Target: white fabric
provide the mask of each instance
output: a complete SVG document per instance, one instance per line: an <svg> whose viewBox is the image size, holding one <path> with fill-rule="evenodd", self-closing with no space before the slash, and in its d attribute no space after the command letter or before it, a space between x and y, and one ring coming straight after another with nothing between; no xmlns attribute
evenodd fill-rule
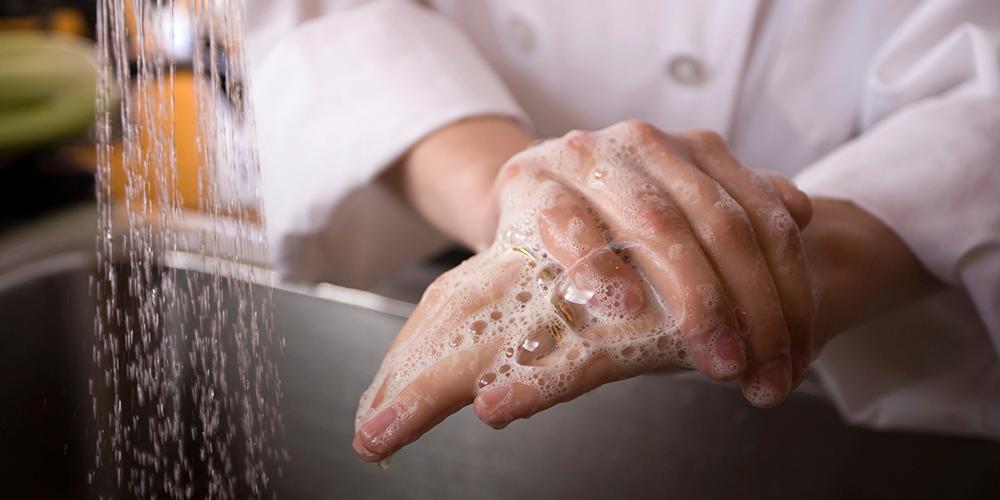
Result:
<svg viewBox="0 0 1000 500"><path fill-rule="evenodd" d="M357 188L365 186L426 133L462 117L486 114L521 116L519 108L498 79L456 27L419 6L404 1L377 1L309 20L289 30L272 27L259 38L251 37L251 60L259 62L253 76L258 139L268 227L277 267L291 278L329 280L356 287L372 283L370 277L397 270L405 259L433 247L440 238L383 192L347 197ZM265 12L287 23L296 16L280 14L280 6L296 6L296 2L274 2ZM362 208L334 210L343 200L381 200L387 203L362 203ZM316 6L301 11L323 12ZM256 17L250 26L262 24Z"/></svg>
<svg viewBox="0 0 1000 500"><path fill-rule="evenodd" d="M1000 5L994 0L770 0L587 0L436 0L425 6L406 0L342 1L249 0L254 87L267 216L277 266L287 275L363 286L432 248L439 241L387 195L365 195L373 178L426 133L459 118L482 114L510 115L530 124L544 137L575 129L597 129L627 118L645 119L663 128L708 127L724 133L741 161L793 175L808 194L853 200L894 229L933 273L954 288L841 335L829 345L818 363L830 394L850 421L881 428L904 428L1000 437L1000 55ZM694 58L702 79L677 79L668 69L676 57Z"/></svg>

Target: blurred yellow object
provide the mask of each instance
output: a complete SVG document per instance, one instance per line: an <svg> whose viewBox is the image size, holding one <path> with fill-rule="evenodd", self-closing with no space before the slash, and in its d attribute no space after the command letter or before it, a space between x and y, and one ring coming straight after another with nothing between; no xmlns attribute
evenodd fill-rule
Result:
<svg viewBox="0 0 1000 500"><path fill-rule="evenodd" d="M40 30L44 27L42 19L35 17L12 17L8 18L0 18L0 31L36 31Z"/></svg>
<svg viewBox="0 0 1000 500"><path fill-rule="evenodd" d="M145 158L139 157L123 158L122 138L118 138L114 146L111 179L112 195L122 199L126 193L126 167L133 176L140 176L146 184L144 191L151 195L151 202L158 202L156 173L147 169L157 168L148 163L151 156L157 154L164 155L173 154L176 162L176 178L166 178L170 191L167 195L178 197L185 208L199 209L199 184L208 185L207 172L201 168L202 158L198 145L199 109L195 77L191 69L178 69L173 77L172 82L165 80L147 89L149 104L155 105L156 109L143 113L133 109L131 126L138 130L138 145ZM125 19L130 33L131 53L137 53L142 45L136 38L138 21L131 3L127 1L124 5ZM173 140L173 152L158 151L154 148L153 137L161 137L164 133ZM134 94L130 100L133 106L147 102L135 94L140 90L134 85L128 91ZM146 44L152 44L153 40L146 40ZM171 92L173 98L171 111Z"/></svg>
<svg viewBox="0 0 1000 500"><path fill-rule="evenodd" d="M27 30L32 31L49 30L55 33L61 33L79 36L85 36L88 32L87 22L77 9L69 8L55 8L48 15L47 20L37 16L32 16L0 18L0 31L16 31Z"/></svg>
<svg viewBox="0 0 1000 500"><path fill-rule="evenodd" d="M88 34L88 26L86 21L78 10L69 8L57 8L50 14L49 27L53 32L71 34L81 36Z"/></svg>
<svg viewBox="0 0 1000 500"><path fill-rule="evenodd" d="M112 154L112 192L117 198L126 195L126 167L133 176L137 175L148 184L147 192L153 195L152 201L157 201L157 182L156 173L151 171L156 160L169 161L170 155L175 154L177 178L164 177L171 196L178 196L186 208L194 209L198 207L201 156L198 150L198 104L193 73L177 71L173 79L172 91L173 99L173 114L170 113L170 85L168 81L148 89L151 103L158 105L155 109L145 110L133 109L131 126L138 130L139 155L123 159L123 148L120 141L115 144ZM161 144L155 144L153 137L164 133L173 138L174 152L160 149ZM139 92L134 86L129 92ZM132 98L132 104L138 103L138 99Z"/></svg>

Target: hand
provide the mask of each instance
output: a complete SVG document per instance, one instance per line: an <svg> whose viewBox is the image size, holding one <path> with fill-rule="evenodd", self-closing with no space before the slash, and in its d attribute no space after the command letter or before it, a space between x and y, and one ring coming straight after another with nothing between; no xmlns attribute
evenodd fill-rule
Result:
<svg viewBox="0 0 1000 500"><path fill-rule="evenodd" d="M738 378L748 399L757 406L776 406L801 379L812 354L813 293L799 229L809 223L810 201L782 177L757 175L741 166L718 136L708 132L663 133L644 123L628 122L594 134L575 132L532 148L510 160L497 179L499 237L491 248L441 278L428 292L387 355L375 382L362 399L354 447L365 460L386 457L474 399L479 416L497 427L573 397L606 382L665 367L688 366L719 380ZM562 279L543 284L540 274L549 269ZM612 242L626 242L626 248L607 249Z"/></svg>

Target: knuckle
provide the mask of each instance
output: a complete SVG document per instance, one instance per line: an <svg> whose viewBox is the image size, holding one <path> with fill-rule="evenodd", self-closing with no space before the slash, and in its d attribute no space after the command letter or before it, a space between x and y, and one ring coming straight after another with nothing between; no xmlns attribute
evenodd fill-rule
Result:
<svg viewBox="0 0 1000 500"><path fill-rule="evenodd" d="M440 300L447 289L447 283L449 279L446 273L435 278L425 289L420 301L422 303L432 303Z"/></svg>
<svg viewBox="0 0 1000 500"><path fill-rule="evenodd" d="M631 119L622 122L622 126L628 131L640 134L645 134L652 133L656 130L654 126L643 120L635 119Z"/></svg>
<svg viewBox="0 0 1000 500"><path fill-rule="evenodd" d="M703 148L710 151L722 149L727 147L725 140L718 132L710 129L694 129L689 132L689 134L693 140L695 142Z"/></svg>
<svg viewBox="0 0 1000 500"><path fill-rule="evenodd" d="M684 295L682 309L683 313L680 322L682 327L685 331L685 337L696 340L706 340L712 328L726 321L725 313L727 300L723 290L717 285L710 283L706 283L688 289Z"/></svg>
<svg viewBox="0 0 1000 500"><path fill-rule="evenodd" d="M571 149L581 149L585 147L591 136L589 132L574 129L568 132L560 139L560 144Z"/></svg>
<svg viewBox="0 0 1000 500"><path fill-rule="evenodd" d="M776 243L782 256L789 256L795 253L801 253L803 246L799 229L795 221L783 206L777 203L763 209L759 213L759 219L760 225L766 237Z"/></svg>
<svg viewBox="0 0 1000 500"><path fill-rule="evenodd" d="M687 230L687 222L681 213L674 207L665 201L653 202L647 201L640 206L635 217L635 228L642 234L654 239L660 239L669 235L674 235Z"/></svg>
<svg viewBox="0 0 1000 500"><path fill-rule="evenodd" d="M716 193L715 200L713 204L713 209L722 214L739 214L745 217L749 216L741 204L734 198L723 188L720 185Z"/></svg>
<svg viewBox="0 0 1000 500"><path fill-rule="evenodd" d="M548 189L544 172L550 168L547 164L533 162L508 162L498 173L493 182L493 191L499 200L509 200L511 196L519 190L534 186L538 189Z"/></svg>
<svg viewBox="0 0 1000 500"><path fill-rule="evenodd" d="M533 166L531 161L525 161L525 152L523 151L507 160L502 166L498 173L498 177L502 177L511 178L521 174L525 171L532 169L529 167Z"/></svg>
<svg viewBox="0 0 1000 500"><path fill-rule="evenodd" d="M643 144L658 143L662 141L661 133L658 128L648 122L642 120L632 119L620 123L619 128L624 134L635 138L639 144Z"/></svg>
<svg viewBox="0 0 1000 500"><path fill-rule="evenodd" d="M778 244L779 254L790 264L798 264L803 262L804 258L804 245L801 239L800 231L792 216L784 209L782 208L775 211L772 215L770 222L770 226L773 237Z"/></svg>
<svg viewBox="0 0 1000 500"><path fill-rule="evenodd" d="M702 239L707 243L717 243L729 248L745 248L756 243L756 234L751 223L745 213L738 212L736 213L724 213L714 215L707 224L709 231L702 231ZM710 235L705 233L710 233L711 239L705 237Z"/></svg>
<svg viewBox="0 0 1000 500"><path fill-rule="evenodd" d="M778 191L778 187L772 182L771 177L764 173L744 168L744 175L747 179L752 187L761 195L768 199L775 200L775 201L779 200Z"/></svg>
<svg viewBox="0 0 1000 500"><path fill-rule="evenodd" d="M688 205L699 204L705 200L710 200L717 195L712 186L683 176L676 176L669 184L669 191L672 197L680 203Z"/></svg>

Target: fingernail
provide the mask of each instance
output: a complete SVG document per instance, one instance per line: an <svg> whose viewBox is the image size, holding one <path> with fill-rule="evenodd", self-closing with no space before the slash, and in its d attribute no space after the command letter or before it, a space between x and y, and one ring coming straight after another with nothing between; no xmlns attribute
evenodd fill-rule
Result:
<svg viewBox="0 0 1000 500"><path fill-rule="evenodd" d="M497 412L507 404L508 400L508 396L511 392L511 387L499 387L492 390L480 394L475 409L477 414L483 422L496 429L503 429L509 422L502 419L500 420L495 419Z"/></svg>
<svg viewBox="0 0 1000 500"><path fill-rule="evenodd" d="M365 448L361 441L360 435L355 435L355 436L352 442L352 447L358 456L360 456L364 461L371 462L379 459L381 457L376 454Z"/></svg>
<svg viewBox="0 0 1000 500"><path fill-rule="evenodd" d="M788 362L780 358L769 362L759 369L750 380L750 383L744 386L744 394L751 403L759 407L772 407L783 401L790 388L791 378L791 368Z"/></svg>
<svg viewBox="0 0 1000 500"><path fill-rule="evenodd" d="M393 408L386 408L371 419L361 428L360 433L364 439L368 444L375 445L380 437L386 430L397 418L397 411Z"/></svg>
<svg viewBox="0 0 1000 500"><path fill-rule="evenodd" d="M494 389L481 394L480 396L483 406L491 411L498 409L499 405L504 401L511 390L510 387L505 386Z"/></svg>
<svg viewBox="0 0 1000 500"><path fill-rule="evenodd" d="M717 375L722 378L730 378L739 374L742 370L744 366L744 355L742 346L737 336L731 329L727 328L722 330L718 333L713 346L713 366Z"/></svg>

